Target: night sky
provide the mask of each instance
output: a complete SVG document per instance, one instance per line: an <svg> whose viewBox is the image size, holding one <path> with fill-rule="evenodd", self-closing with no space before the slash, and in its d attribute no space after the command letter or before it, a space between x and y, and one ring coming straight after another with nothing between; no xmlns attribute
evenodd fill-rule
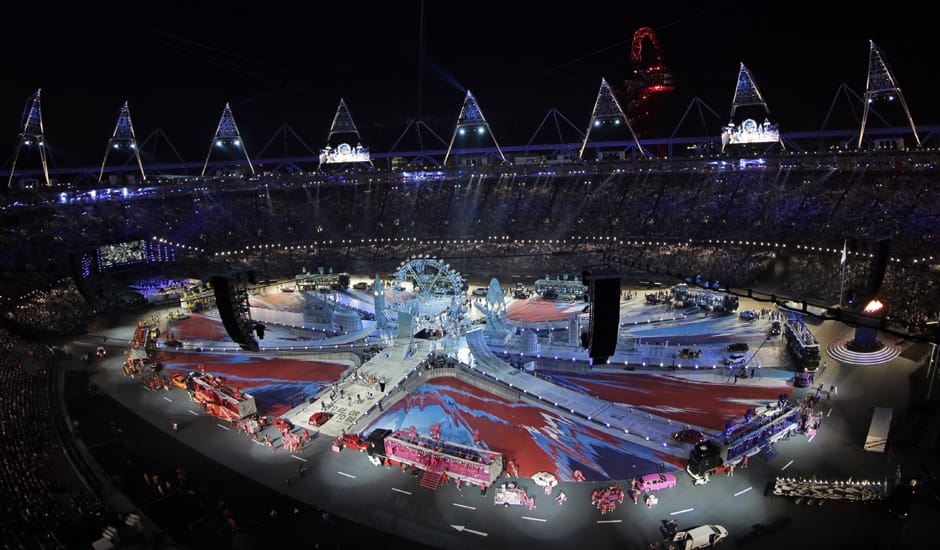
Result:
<svg viewBox="0 0 940 550"><path fill-rule="evenodd" d="M616 85L633 75L630 48L634 32L645 25L655 30L677 89L656 107L654 124L662 138L671 135L693 98L698 98L723 118L729 117L739 65L742 61L752 73L772 114L784 132L819 130L843 82L860 96L865 91L870 39L883 50L918 125L940 123L940 106L936 98L938 49L932 20L911 2L889 2L875 10L840 2L841 8L819 8L820 2L576 2L424 2L424 65L419 71L422 2L410 0L395 2L352 2L264 3L210 3L215 12L191 2L129 3L70 3L63 7L26 3L4 8L0 25L4 75L0 95L0 154L8 168L28 97L41 87L45 134L57 167L99 164L123 102L127 100L139 143L160 129L184 160L203 161L225 104L229 102L249 152L255 157L286 123L314 150L324 145L340 98L345 99L365 144L377 152L390 150L410 120L419 117L447 141L468 88L472 91L501 146L526 144L550 108L556 108L578 128L586 128L602 77ZM834 109L849 112L843 95ZM278 139L266 151L278 157Z"/></svg>

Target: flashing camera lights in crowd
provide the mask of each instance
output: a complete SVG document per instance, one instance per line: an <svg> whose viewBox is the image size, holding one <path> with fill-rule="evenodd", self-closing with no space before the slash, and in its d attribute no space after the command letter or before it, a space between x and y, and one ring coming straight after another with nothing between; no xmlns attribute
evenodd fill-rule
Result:
<svg viewBox="0 0 940 550"><path fill-rule="evenodd" d="M880 300L874 299L868 303L865 307L863 311L865 313L875 313L883 309L884 305Z"/></svg>

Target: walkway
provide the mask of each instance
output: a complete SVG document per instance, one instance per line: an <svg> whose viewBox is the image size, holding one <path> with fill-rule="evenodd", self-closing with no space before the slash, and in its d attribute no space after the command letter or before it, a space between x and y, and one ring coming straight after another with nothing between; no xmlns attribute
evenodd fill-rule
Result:
<svg viewBox="0 0 940 550"><path fill-rule="evenodd" d="M309 402L294 408L284 416L296 425L308 427L308 418L317 411L328 411L333 413L334 417L320 427L312 430L331 437L337 437L345 431L353 431L353 426L368 414L386 405L390 400L386 398L397 389L403 380L418 368L420 363L432 352L432 342L419 339L398 338L381 352L359 367L349 372L335 385L336 399L331 399L329 388L323 391ZM385 386L383 392L381 385L384 381Z"/></svg>
<svg viewBox="0 0 940 550"><path fill-rule="evenodd" d="M678 457L687 458L690 445L676 442L671 435L681 428L670 420L624 405L594 398L556 385L518 369L514 369L492 353L484 340L483 329L476 329L466 333L466 339L473 357L470 368L484 376L492 379L559 410L591 421L597 427L621 438L626 441Z"/></svg>

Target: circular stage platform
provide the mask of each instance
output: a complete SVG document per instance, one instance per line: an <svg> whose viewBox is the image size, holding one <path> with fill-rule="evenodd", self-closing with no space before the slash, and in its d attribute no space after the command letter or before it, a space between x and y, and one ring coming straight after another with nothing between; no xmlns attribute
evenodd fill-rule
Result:
<svg viewBox="0 0 940 550"><path fill-rule="evenodd" d="M901 347L895 344L884 342L882 347L876 351L868 352L853 351L850 347L853 339L852 337L841 340L832 342L827 347L827 352L830 357L843 363L857 365L877 365L886 363L898 357L901 353Z"/></svg>

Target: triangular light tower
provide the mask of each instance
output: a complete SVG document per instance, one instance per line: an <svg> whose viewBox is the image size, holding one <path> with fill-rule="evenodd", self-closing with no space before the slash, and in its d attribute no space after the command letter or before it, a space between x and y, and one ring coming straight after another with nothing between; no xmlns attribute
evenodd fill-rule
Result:
<svg viewBox="0 0 940 550"><path fill-rule="evenodd" d="M35 92L27 102L27 108L24 112L22 131L19 133L8 180L8 188L12 188L16 165L22 149L38 149L43 171L45 186L51 186L46 153L46 144L42 119L40 97L41 88Z"/></svg>
<svg viewBox="0 0 940 550"><path fill-rule="evenodd" d="M874 42L870 41L869 65L861 127L857 147L861 148L871 104L877 99L885 98L890 101L894 101L895 95L899 99L913 134L918 147L921 146L921 142L911 115L901 90L881 51Z"/></svg>
<svg viewBox="0 0 940 550"><path fill-rule="evenodd" d="M209 150L201 175L204 177L213 148L217 148L221 149L234 147L241 150L244 154L249 168L252 174L254 174L254 169L252 163L242 140L236 123L229 104L230 103L226 103L214 136L211 141Z"/></svg>
<svg viewBox="0 0 940 550"><path fill-rule="evenodd" d="M622 124L627 128L640 154L645 156L646 152L640 143L629 121L607 80L603 77L588 127L585 133L579 154L579 158L583 159L583 155L590 137L592 129L599 128L606 124L618 126Z"/></svg>
<svg viewBox="0 0 940 550"><path fill-rule="evenodd" d="M769 122L769 109L750 71L742 62L740 66L736 87L731 110L731 120L722 133L722 153L728 145L764 143L781 143L778 125ZM738 123L735 118L739 108L745 108L746 112ZM757 122L753 116L763 117L763 122Z"/></svg>
<svg viewBox="0 0 940 550"><path fill-rule="evenodd" d="M99 173L98 180L101 181L109 154L112 150L129 149L135 157L139 168L142 180L146 181L146 176L137 143L127 101L125 101L122 107L112 136L109 140L101 165Z"/></svg>
<svg viewBox="0 0 940 550"><path fill-rule="evenodd" d="M374 167L371 160L369 149L361 145L361 137L344 100L341 98L328 135L326 147L320 151L319 158L320 164L359 162L367 162ZM334 146L333 140L335 135L355 136L356 145L352 146L343 139L338 139L339 143Z"/></svg>
<svg viewBox="0 0 940 550"><path fill-rule="evenodd" d="M479 136L486 134L490 135L500 158L503 162L507 161L499 145L491 131L473 94L468 90L459 115L457 121L454 131L446 152L443 163L446 165L456 139L458 135L465 136L473 134Z"/></svg>

